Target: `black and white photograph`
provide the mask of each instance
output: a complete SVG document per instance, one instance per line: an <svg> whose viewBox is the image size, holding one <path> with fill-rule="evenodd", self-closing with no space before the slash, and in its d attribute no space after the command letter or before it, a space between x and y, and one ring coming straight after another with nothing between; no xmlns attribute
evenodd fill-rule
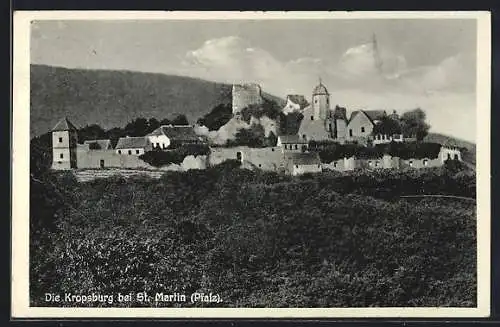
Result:
<svg viewBox="0 0 500 327"><path fill-rule="evenodd" d="M13 310L21 316L210 317L365 317L415 316L477 317L489 315L490 279L489 153L490 31L488 12L380 12L141 12L89 12L16 12L14 18L13 195Z"/></svg>

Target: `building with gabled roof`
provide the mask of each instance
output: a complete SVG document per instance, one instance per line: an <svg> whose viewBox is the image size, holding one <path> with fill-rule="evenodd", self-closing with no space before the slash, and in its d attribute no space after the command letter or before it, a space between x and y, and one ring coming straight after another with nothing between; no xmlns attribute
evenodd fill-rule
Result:
<svg viewBox="0 0 500 327"><path fill-rule="evenodd" d="M195 133L193 126L189 125L162 125L146 136L151 144L152 144L153 148L164 149L174 148L184 144L201 144L205 143L204 139Z"/></svg>
<svg viewBox="0 0 500 327"><path fill-rule="evenodd" d="M285 107L282 110L283 113L286 114L293 112L300 112L308 106L309 106L309 102L306 99L304 95L292 94L291 95L287 95Z"/></svg>
<svg viewBox="0 0 500 327"><path fill-rule="evenodd" d="M143 154L146 152L151 150L152 146L147 137L120 137L115 148L116 154L127 155L134 155L138 156Z"/></svg>
<svg viewBox="0 0 500 327"><path fill-rule="evenodd" d="M284 161L285 171L289 174L295 176L307 173L317 173L322 172L321 161L318 153L314 152L284 152Z"/></svg>

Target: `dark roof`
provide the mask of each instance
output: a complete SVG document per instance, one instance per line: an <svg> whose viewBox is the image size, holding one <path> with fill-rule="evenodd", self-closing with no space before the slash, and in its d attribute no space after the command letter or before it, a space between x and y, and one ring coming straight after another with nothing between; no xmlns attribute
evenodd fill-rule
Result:
<svg viewBox="0 0 500 327"><path fill-rule="evenodd" d="M385 116L386 116L386 111L384 110L362 110L369 118L372 122L375 120L379 120Z"/></svg>
<svg viewBox="0 0 500 327"><path fill-rule="evenodd" d="M362 112L369 118L372 123L375 121L373 120L379 120L383 117L387 115L386 114L385 110L358 110L360 111L355 111L351 113L351 117L350 117L349 121L352 121L355 116L359 113Z"/></svg>
<svg viewBox="0 0 500 327"><path fill-rule="evenodd" d="M145 137L122 137L120 138L119 138L118 142L115 148L118 149L139 148L143 148L147 147L149 143L147 138Z"/></svg>
<svg viewBox="0 0 500 327"><path fill-rule="evenodd" d="M291 94L293 95L288 95L287 98L288 99L292 102L296 104L300 105L300 109L303 109L309 105L308 101L306 99L303 95Z"/></svg>
<svg viewBox="0 0 500 327"><path fill-rule="evenodd" d="M111 147L111 141L108 139L102 139L100 140L88 140L84 141L84 144L98 144L100 150L101 149L110 149Z"/></svg>
<svg viewBox="0 0 500 327"><path fill-rule="evenodd" d="M315 152L300 152L298 153L286 153L285 156L286 160L290 162L295 165L313 165L320 164L321 162L319 155Z"/></svg>
<svg viewBox="0 0 500 327"><path fill-rule="evenodd" d="M347 120L346 108L342 107L336 106L334 110L333 117L336 119L340 119Z"/></svg>
<svg viewBox="0 0 500 327"><path fill-rule="evenodd" d="M280 135L279 138L281 143L284 144L307 144L307 141L304 140L299 137L300 136L296 134L294 135Z"/></svg>
<svg viewBox="0 0 500 327"><path fill-rule="evenodd" d="M165 125L161 126L148 135L165 135L173 140L182 141L199 141L200 137L194 132L194 128L189 125Z"/></svg>
<svg viewBox="0 0 500 327"><path fill-rule="evenodd" d="M328 91L324 85L320 82L320 84L315 87L313 91L313 95L322 94L328 95L329 94Z"/></svg>
<svg viewBox="0 0 500 327"><path fill-rule="evenodd" d="M54 126L55 127L51 130L52 132L56 131L60 131L77 130L77 128L69 121L67 117L63 118Z"/></svg>

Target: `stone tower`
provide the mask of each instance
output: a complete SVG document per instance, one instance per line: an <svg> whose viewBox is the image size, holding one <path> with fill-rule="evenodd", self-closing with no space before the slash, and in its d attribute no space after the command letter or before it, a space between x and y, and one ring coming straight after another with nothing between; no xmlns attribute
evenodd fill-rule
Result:
<svg viewBox="0 0 500 327"><path fill-rule="evenodd" d="M76 150L77 144L77 128L66 118L62 118L52 130L52 150L53 156L52 169L61 170L65 170L75 168L77 168Z"/></svg>
<svg viewBox="0 0 500 327"><path fill-rule="evenodd" d="M312 100L313 116L314 120L325 120L329 118L330 106L330 96L326 87L322 83L320 79L320 83L314 88L312 96Z"/></svg>

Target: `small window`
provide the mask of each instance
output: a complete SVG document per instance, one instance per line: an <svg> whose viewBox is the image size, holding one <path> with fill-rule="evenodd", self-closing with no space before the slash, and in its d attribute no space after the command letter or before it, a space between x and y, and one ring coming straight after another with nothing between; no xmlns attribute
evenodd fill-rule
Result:
<svg viewBox="0 0 500 327"><path fill-rule="evenodd" d="M329 98L326 99L326 103L328 106L329 102Z"/></svg>
<svg viewBox="0 0 500 327"><path fill-rule="evenodd" d="M136 150L136 154L139 154L141 152L138 150Z"/></svg>
<svg viewBox="0 0 500 327"><path fill-rule="evenodd" d="M237 160L241 161L242 160L242 156L241 152L237 152L236 156L237 158Z"/></svg>
<svg viewBox="0 0 500 327"><path fill-rule="evenodd" d="M319 103L318 102L317 98L316 100L315 98L315 104Z"/></svg>
<svg viewBox="0 0 500 327"><path fill-rule="evenodd" d="M458 155L459 154L455 154L454 156L454 160L459 160Z"/></svg>
<svg viewBox="0 0 500 327"><path fill-rule="evenodd" d="M296 168L298 168L298 165L295 165Z"/></svg>
<svg viewBox="0 0 500 327"><path fill-rule="evenodd" d="M263 165L259 164L258 167L261 167Z"/></svg>
<svg viewBox="0 0 500 327"><path fill-rule="evenodd" d="M128 154L131 155L132 153L132 151L130 150L128 150Z"/></svg>
<svg viewBox="0 0 500 327"><path fill-rule="evenodd" d="M314 120L314 116L309 117L312 119L310 120Z"/></svg>
<svg viewBox="0 0 500 327"><path fill-rule="evenodd" d="M275 150L274 148L271 149L273 153Z"/></svg>
<svg viewBox="0 0 500 327"><path fill-rule="evenodd" d="M162 144L163 149L166 149L166 145L164 144Z"/></svg>
<svg viewBox="0 0 500 327"><path fill-rule="evenodd" d="M63 153L61 153L60 156L61 159L65 158L64 157Z"/></svg>
<svg viewBox="0 0 500 327"><path fill-rule="evenodd" d="M413 161L409 161L409 166L412 167L413 167Z"/></svg>
<svg viewBox="0 0 500 327"><path fill-rule="evenodd" d="M378 167L379 166L379 162L377 160L375 163L375 167Z"/></svg>
<svg viewBox="0 0 500 327"><path fill-rule="evenodd" d="M321 167L319 163L318 166L319 169Z"/></svg>
<svg viewBox="0 0 500 327"><path fill-rule="evenodd" d="M298 146L299 145L295 144L295 150L298 150Z"/></svg>
<svg viewBox="0 0 500 327"><path fill-rule="evenodd" d="M334 167L337 167L337 162L334 162Z"/></svg>
<svg viewBox="0 0 500 327"><path fill-rule="evenodd" d="M371 166L372 166L372 161L368 161L368 165Z"/></svg>
<svg viewBox="0 0 500 327"><path fill-rule="evenodd" d="M63 138L61 137L59 137L59 143L62 143L63 142Z"/></svg>
<svg viewBox="0 0 500 327"><path fill-rule="evenodd" d="M349 136L352 137L353 136L353 132L352 129L349 129Z"/></svg>
<svg viewBox="0 0 500 327"><path fill-rule="evenodd" d="M156 143L156 147L159 148L160 148L160 143Z"/></svg>
<svg viewBox="0 0 500 327"><path fill-rule="evenodd" d="M285 143L284 148L287 149L287 145Z"/></svg>
<svg viewBox="0 0 500 327"><path fill-rule="evenodd" d="M306 134L303 134L303 138L305 141L306 137Z"/></svg>
<svg viewBox="0 0 500 327"><path fill-rule="evenodd" d="M426 166L428 165L428 160L426 159L423 160L423 165Z"/></svg>
<svg viewBox="0 0 500 327"><path fill-rule="evenodd" d="M118 154L121 154L121 150L118 150Z"/></svg>
<svg viewBox="0 0 500 327"><path fill-rule="evenodd" d="M361 133L364 133L365 132L365 128L363 127L361 127Z"/></svg>

